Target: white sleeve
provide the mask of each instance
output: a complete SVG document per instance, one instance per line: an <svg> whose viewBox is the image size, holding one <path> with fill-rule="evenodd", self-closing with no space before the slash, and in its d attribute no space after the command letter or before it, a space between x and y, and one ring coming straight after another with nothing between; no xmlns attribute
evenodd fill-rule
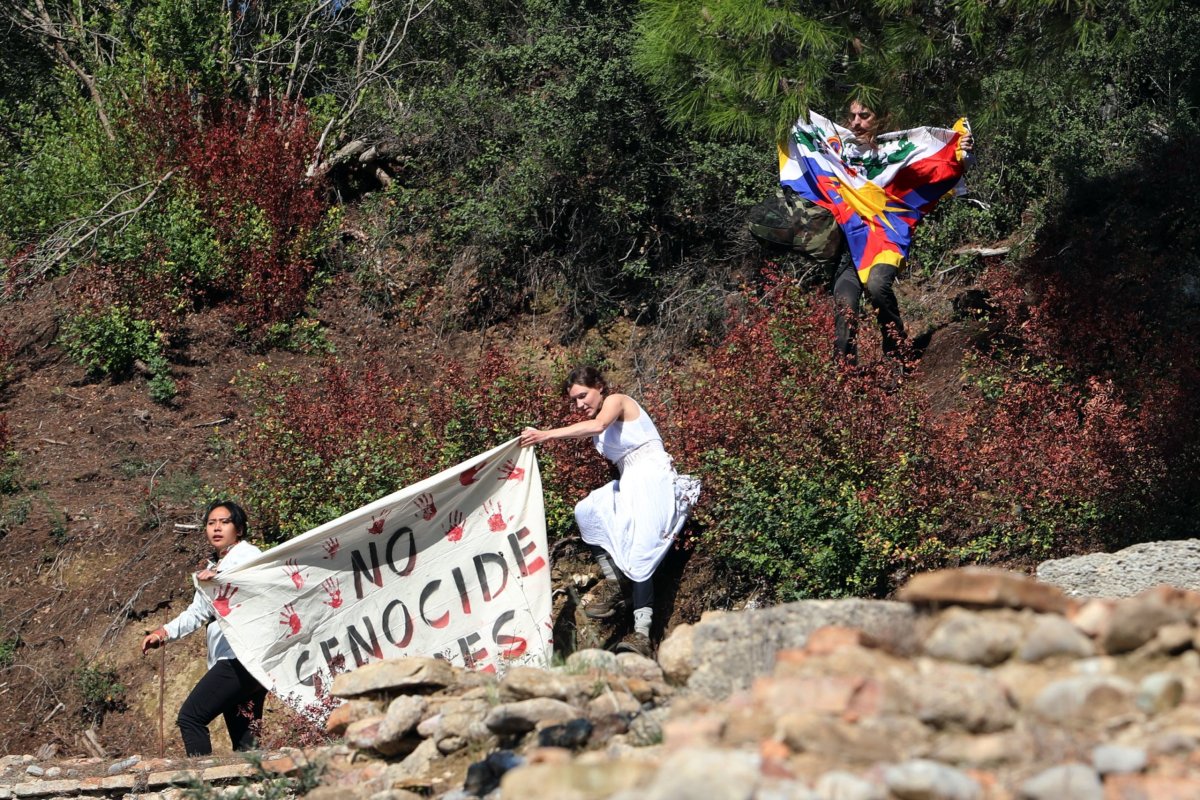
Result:
<svg viewBox="0 0 1200 800"><path fill-rule="evenodd" d="M168 635L168 640L173 640L185 637L209 622L214 618L212 606L206 595L202 591L197 591L189 607L175 618L163 626Z"/></svg>

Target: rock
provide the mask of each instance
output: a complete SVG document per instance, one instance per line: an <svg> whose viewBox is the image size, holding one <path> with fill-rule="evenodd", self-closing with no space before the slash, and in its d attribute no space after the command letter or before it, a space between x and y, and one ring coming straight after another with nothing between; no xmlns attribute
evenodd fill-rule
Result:
<svg viewBox="0 0 1200 800"><path fill-rule="evenodd" d="M884 779L888 789L900 800L981 800L984 794L979 783L960 770L927 759L913 759L884 770Z"/></svg>
<svg viewBox="0 0 1200 800"><path fill-rule="evenodd" d="M428 704L424 697L409 695L401 695L390 703L379 731L380 740L398 741L412 733L427 711Z"/></svg>
<svg viewBox="0 0 1200 800"><path fill-rule="evenodd" d="M396 734L387 724L385 716L376 716L357 721L348 726L345 733L346 741L358 749L372 750L386 756L406 755L416 749L422 740L414 735Z"/></svg>
<svg viewBox="0 0 1200 800"><path fill-rule="evenodd" d="M579 711L574 707L564 702L547 698L535 698L527 700L502 704L494 707L489 711L484 721L485 726L496 734L521 734L526 733L541 725L565 723L579 716Z"/></svg>
<svg viewBox="0 0 1200 800"><path fill-rule="evenodd" d="M1176 708L1182 702L1184 694L1184 684L1177 676L1167 673L1159 672L1147 676L1142 680L1138 688L1135 700L1137 707L1149 715L1155 715Z"/></svg>
<svg viewBox="0 0 1200 800"><path fill-rule="evenodd" d="M990 608L1025 608L1041 612L1064 613L1070 605L1066 597L1058 588L1032 579L1019 573L984 567L967 567L921 573L913 577L897 594L897 599L914 604L961 605Z"/></svg>
<svg viewBox="0 0 1200 800"><path fill-rule="evenodd" d="M586 709L587 716L592 719L596 719L613 714L633 714L641 710L641 703L637 698L626 692L609 690L588 702Z"/></svg>
<svg viewBox="0 0 1200 800"><path fill-rule="evenodd" d="M1019 797L1023 800L1104 800L1104 789L1098 776L1092 768L1082 764L1072 763L1048 769L1024 782L1020 788Z"/></svg>
<svg viewBox="0 0 1200 800"><path fill-rule="evenodd" d="M930 757L939 761L971 767L985 768L1018 763L1033 749L1033 742L1027 734L1011 730L997 733L966 736L956 735L944 737L930 752Z"/></svg>
<svg viewBox="0 0 1200 800"><path fill-rule="evenodd" d="M384 772L383 778L386 784L392 785L421 777L428 774L432 764L438 761L442 757L436 743L430 739L425 739L399 763L392 763L388 765Z"/></svg>
<svg viewBox="0 0 1200 800"><path fill-rule="evenodd" d="M39 766L31 764L25 769L25 773L35 777L43 777L45 774L45 769Z"/></svg>
<svg viewBox="0 0 1200 800"><path fill-rule="evenodd" d="M1113 775L1105 781L1106 800L1195 800L1200 797L1200 779L1191 777L1136 775Z"/></svg>
<svg viewBox="0 0 1200 800"><path fill-rule="evenodd" d="M135 765L141 760L139 756L135 755L109 765L106 772L110 775L116 775L126 770Z"/></svg>
<svg viewBox="0 0 1200 800"><path fill-rule="evenodd" d="M341 736L349 725L354 722L369 717L382 715L384 711L382 704L371 700L351 700L340 704L332 710L326 721L325 731L333 736Z"/></svg>
<svg viewBox="0 0 1200 800"><path fill-rule="evenodd" d="M628 652L617 654L618 671L623 675L641 679L645 681L663 681L665 672L658 662L636 653Z"/></svg>
<svg viewBox="0 0 1200 800"><path fill-rule="evenodd" d="M538 746L577 750L582 748L587 744L593 729L592 723L587 719L580 718L561 725L549 726L538 732Z"/></svg>
<svg viewBox="0 0 1200 800"><path fill-rule="evenodd" d="M1092 765L1096 772L1101 775L1138 773L1146 768L1148 761L1148 756L1145 750L1141 748L1109 744L1097 746L1092 752Z"/></svg>
<svg viewBox="0 0 1200 800"><path fill-rule="evenodd" d="M835 625L861 629L887 649L905 654L916 649L915 613L910 605L888 601L847 599L843 600L809 600L702 620L693 628L693 664L697 665L688 680L689 688L704 696L720 700L736 690L747 688L757 676L767 674L773 669L776 655L782 650L804 647L809 634L824 626Z"/></svg>
<svg viewBox="0 0 1200 800"><path fill-rule="evenodd" d="M1200 590L1200 539L1188 539L1137 544L1114 553L1096 553L1042 562L1035 571L1039 580L1057 586L1071 597L1130 597L1155 586L1164 585L1192 590Z"/></svg>
<svg viewBox="0 0 1200 800"><path fill-rule="evenodd" d="M917 718L923 723L937 729L961 729L973 733L991 733L1011 728L1016 718L1015 705L1006 687L990 672L981 668L944 662L922 660L918 665L918 673L911 677L903 688L908 695L908 702Z"/></svg>
<svg viewBox="0 0 1200 800"><path fill-rule="evenodd" d="M1045 719L1060 724L1079 724L1101 721L1133 711L1133 686L1123 679L1104 675L1082 675L1062 679L1047 685L1034 699L1032 709Z"/></svg>
<svg viewBox="0 0 1200 800"><path fill-rule="evenodd" d="M833 717L807 711L785 713L777 719L776 727L779 738L795 751L837 758L844 763L859 764L896 761L913 755L915 751L923 748L930 738L930 732L917 721L909 717L876 718L855 724Z"/></svg>
<svg viewBox="0 0 1200 800"><path fill-rule="evenodd" d="M629 725L630 742L636 746L642 747L660 744L664 741L664 722L669 712L665 709L655 709L639 714L632 719Z"/></svg>
<svg viewBox="0 0 1200 800"><path fill-rule="evenodd" d="M847 772L837 771L830 771L821 776L814 787L817 794L823 800L886 800L887 796L886 788Z"/></svg>
<svg viewBox="0 0 1200 800"><path fill-rule="evenodd" d="M677 798L704 798L708 800L749 800L753 798L759 773L759 764L757 755L738 750L697 749L677 752L667 758L654 779L641 795L644 800L673 800Z"/></svg>
<svg viewBox="0 0 1200 800"><path fill-rule="evenodd" d="M1007 660L1015 651L1022 639L1022 629L1013 622L993 615L977 614L958 608L951 608L944 613L934 629L924 642L925 652L930 656L961 663L991 666Z"/></svg>
<svg viewBox="0 0 1200 800"><path fill-rule="evenodd" d="M583 672L594 670L612 673L618 670L617 655L606 650L591 648L574 652L567 657L564 667L570 672Z"/></svg>
<svg viewBox="0 0 1200 800"><path fill-rule="evenodd" d="M524 666L511 668L500 682L501 697L506 701L536 698L550 698L570 703L581 704L590 696L594 681L582 675L571 675Z"/></svg>
<svg viewBox="0 0 1200 800"><path fill-rule="evenodd" d="M681 685L686 683L694 668L693 657L693 634L694 626L690 624L681 624L676 626L660 644L656 656L666 680L675 685Z"/></svg>
<svg viewBox="0 0 1200 800"><path fill-rule="evenodd" d="M524 758L508 750L499 750L489 754L484 760L469 765L463 787L464 791L476 796L484 796L499 786L504 774L524 763Z"/></svg>
<svg viewBox="0 0 1200 800"><path fill-rule="evenodd" d="M525 800L603 800L624 791L639 790L650 783L657 770L654 764L632 761L622 762L618 769L609 763L582 763L576 762L567 764L543 764L527 765L508 771L501 780L501 797Z"/></svg>
<svg viewBox="0 0 1200 800"><path fill-rule="evenodd" d="M412 657L400 659L393 659L367 664L351 671L340 674L334 679L331 692L336 697L347 698L370 693L382 692L403 693L427 693L454 685L455 679L453 668L444 660L431 658Z"/></svg>
<svg viewBox="0 0 1200 800"><path fill-rule="evenodd" d="M1086 634L1064 617L1056 614L1044 614L1037 617L1017 651L1017 658L1023 661L1033 663L1059 656L1074 658L1086 658L1095 655L1095 646Z"/></svg>
<svg viewBox="0 0 1200 800"><path fill-rule="evenodd" d="M1134 650L1155 638L1159 629L1164 626L1184 621L1189 615L1186 610L1170 605L1157 595L1144 595L1119 601L1115 606L1107 628L1098 638L1098 645L1108 654L1119 654Z"/></svg>

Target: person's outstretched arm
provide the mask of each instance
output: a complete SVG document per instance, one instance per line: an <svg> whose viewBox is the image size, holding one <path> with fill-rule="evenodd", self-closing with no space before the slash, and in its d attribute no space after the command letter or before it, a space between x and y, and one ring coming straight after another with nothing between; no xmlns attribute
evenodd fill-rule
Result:
<svg viewBox="0 0 1200 800"><path fill-rule="evenodd" d="M600 410L594 418L566 426L543 431L532 427L525 428L520 435L520 446L529 446L553 439L576 438L584 438L600 434L614 422L623 417L627 395L613 394L605 398Z"/></svg>

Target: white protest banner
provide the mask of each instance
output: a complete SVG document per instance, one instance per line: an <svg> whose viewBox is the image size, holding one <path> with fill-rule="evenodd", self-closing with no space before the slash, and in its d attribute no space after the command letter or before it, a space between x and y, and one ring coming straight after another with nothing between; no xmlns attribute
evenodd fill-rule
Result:
<svg viewBox="0 0 1200 800"><path fill-rule="evenodd" d="M516 439L323 525L261 554L256 559L196 586L212 598L221 627L239 659L261 683L294 708L303 709L329 687L332 675L378 660L413 655L437 656L458 665L493 673L512 663L545 664L551 653L551 592L542 489L533 448L520 448Z"/></svg>

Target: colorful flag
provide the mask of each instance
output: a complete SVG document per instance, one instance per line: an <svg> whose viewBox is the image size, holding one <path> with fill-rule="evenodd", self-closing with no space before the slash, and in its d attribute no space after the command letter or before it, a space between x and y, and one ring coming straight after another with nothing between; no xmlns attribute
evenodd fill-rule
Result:
<svg viewBox="0 0 1200 800"><path fill-rule="evenodd" d="M267 551L247 563L196 587L213 598L220 625L242 664L268 689L300 711L329 687L333 674L384 659L412 655L433 656L480 671L497 672L514 663L544 665L551 655L551 592L542 489L533 448L521 448L515 439L446 471L382 498Z"/></svg>
<svg viewBox="0 0 1200 800"><path fill-rule="evenodd" d="M879 135L873 148L858 143L852 132L811 111L809 123L800 118L779 150L781 184L813 202L830 210L843 230L861 281L865 284L871 268L877 264L901 265L909 250L914 226L947 192L962 191L960 186L964 168L964 153L959 147L960 139L967 131L965 118L956 123L955 130L925 127Z"/></svg>

